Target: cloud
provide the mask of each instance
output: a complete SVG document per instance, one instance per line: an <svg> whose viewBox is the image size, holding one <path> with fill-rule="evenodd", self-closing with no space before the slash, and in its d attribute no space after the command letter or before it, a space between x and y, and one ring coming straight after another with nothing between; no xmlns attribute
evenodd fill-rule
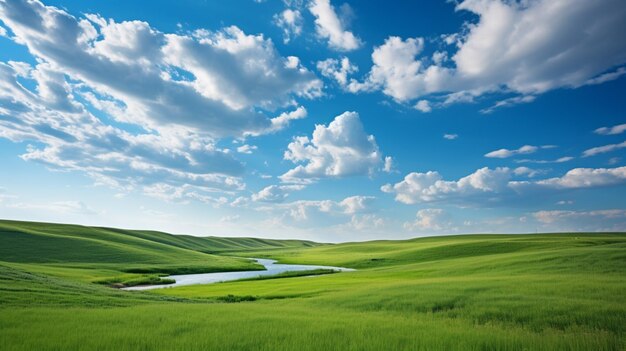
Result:
<svg viewBox="0 0 626 351"><path fill-rule="evenodd" d="M436 208L431 208L427 209L418 210L416 214L416 219L412 222L404 222L404 228L411 231L440 231L450 227L450 223L446 219L446 215L443 209Z"/></svg>
<svg viewBox="0 0 626 351"><path fill-rule="evenodd" d="M626 167L620 167L616 168L578 168L570 170L563 176L537 181L535 184L543 187L561 189L587 188L596 187L616 185L621 184L626 182Z"/></svg>
<svg viewBox="0 0 626 351"><path fill-rule="evenodd" d="M305 187L301 185L272 185L267 187L252 195L251 198L253 201L262 202L282 202L288 197L291 192L301 190Z"/></svg>
<svg viewBox="0 0 626 351"><path fill-rule="evenodd" d="M458 134L445 134L444 133L443 138L449 140L454 140L458 138Z"/></svg>
<svg viewBox="0 0 626 351"><path fill-rule="evenodd" d="M522 159L514 160L514 162L519 163L535 163L539 164L560 163L564 163L570 161L574 159L574 157L566 156L565 157L561 157L557 159L553 160L542 160L526 159Z"/></svg>
<svg viewBox="0 0 626 351"><path fill-rule="evenodd" d="M606 153L617 150L621 149L626 148L626 141L616 144L611 144L603 146L591 148L584 151L582 155L583 157L587 157L594 156L599 154Z"/></svg>
<svg viewBox="0 0 626 351"><path fill-rule="evenodd" d="M492 169L484 167L467 176L463 177L458 180L445 180L436 170L423 173L414 172L409 174L401 181L395 184L387 184L381 187L381 191L395 195L396 201L407 204L445 202L463 205L469 204L476 205L495 205L506 199L513 200L519 200L525 198L532 198L538 191L545 195L550 193L561 192L573 189L593 188L619 185L626 183L626 167L612 168L576 168L569 171L564 176L530 181L526 180L512 180L514 175L534 176L532 170L518 168L514 170L505 167Z"/></svg>
<svg viewBox="0 0 626 351"><path fill-rule="evenodd" d="M165 178L169 185L177 187L186 185L195 187L198 192L220 190L235 190L244 187L239 178L243 171L243 165L229 154L215 146L211 139L181 131L171 131L166 134L133 134L104 123L86 110L71 92L63 75L53 70L50 65L43 63L33 68L26 64L12 65L0 64L0 136L12 141L34 143L27 147L22 159L41 163L54 170L83 172L92 178L95 183L126 191L161 182ZM32 80L35 84L35 92L30 91L18 83L18 79Z"/></svg>
<svg viewBox="0 0 626 351"><path fill-rule="evenodd" d="M424 113L428 113L432 111L432 108L428 100L420 100L415 104L414 108Z"/></svg>
<svg viewBox="0 0 626 351"><path fill-rule="evenodd" d="M267 128L271 122L266 115L254 111L255 108L272 109L283 106L298 97L311 98L321 94L321 82L309 71L290 58L281 58L270 40L260 35L248 35L234 25L214 32L201 29L189 34L166 34L158 31L145 22L137 21L116 22L93 15L78 19L59 9L36 2L15 1L0 3L0 18L13 33L15 42L26 46L35 57L98 93L94 96L117 103L120 113L110 116L120 121L135 124L154 130L180 128L215 137L234 136Z"/></svg>
<svg viewBox="0 0 626 351"><path fill-rule="evenodd" d="M532 178L540 174L545 173L544 171L533 169L526 167L518 167L513 170L514 174L519 176L524 175L529 177Z"/></svg>
<svg viewBox="0 0 626 351"><path fill-rule="evenodd" d="M480 169L473 173L456 181L446 181L437 171L431 171L424 173L420 173L414 172L409 174L400 182L394 185L388 184L380 188L384 192L396 194L395 200L407 204L414 204L424 202L453 201L476 196L489 195L503 191L506 187L511 175L510 169L506 168L497 168L493 170L486 167Z"/></svg>
<svg viewBox="0 0 626 351"><path fill-rule="evenodd" d="M477 20L463 25L460 31L450 36L443 36L438 46L451 47L445 51L438 51L436 56L422 55L424 48L424 38L402 38L395 36L388 37L382 45L374 48L372 55L373 66L357 91L380 90L401 103L429 95L445 99L442 106L461 101L473 101L474 97L490 93L502 93L514 96L501 101L483 112L489 112L496 108L532 101L538 95L557 88L574 88L589 84L597 84L621 76L625 70L620 66L626 62L626 44L618 34L626 31L626 9L620 0L612 0L572 3L566 0L544 0L515 2L492 0L468 0L457 3L456 10L474 14ZM602 18L602 25L598 25L598 18ZM357 81L353 86L359 86Z"/></svg>
<svg viewBox="0 0 626 351"><path fill-rule="evenodd" d="M238 147L237 148L237 152L247 154L252 154L253 150L256 150L258 146L245 144Z"/></svg>
<svg viewBox="0 0 626 351"><path fill-rule="evenodd" d="M323 76L335 80L342 88L346 89L348 82L348 75L353 73L358 72L358 67L352 64L347 57L342 57L341 60L334 59L330 58L322 61L317 61L317 68Z"/></svg>
<svg viewBox="0 0 626 351"><path fill-rule="evenodd" d="M492 158L508 158L515 155L526 154L531 154L541 149L553 148L554 146L550 145L538 146L529 145L525 145L517 149L513 150L505 149L501 149L490 152L484 155L485 157Z"/></svg>
<svg viewBox="0 0 626 351"><path fill-rule="evenodd" d="M387 95L398 101L408 101L440 89L441 83L449 73L447 69L437 66L424 70L422 62L415 60L415 56L421 53L424 47L424 40L420 38L409 38L404 40L399 37L392 36L386 39L384 44L375 48L372 54L373 65L366 81L361 85L353 83L353 91L364 91L376 89L381 89Z"/></svg>
<svg viewBox="0 0 626 351"><path fill-rule="evenodd" d="M370 207L371 202L375 199L375 197L369 196L352 196L344 199L338 203L338 207L343 208L343 212L347 214L353 214L362 212L366 210Z"/></svg>
<svg viewBox="0 0 626 351"><path fill-rule="evenodd" d="M382 161L382 155L375 140L374 136L366 133L357 112L344 112L333 120L327 127L323 125L316 125L312 138L304 136L294 138L284 155L284 159L297 163L305 163L295 167L281 176L281 180L288 182L299 182L328 177L341 177L373 174Z"/></svg>
<svg viewBox="0 0 626 351"><path fill-rule="evenodd" d="M276 220L282 223L319 226L334 222L339 223L349 216L351 222L355 225L368 223L381 225L381 221L378 217L371 213L372 209L372 204L376 197L356 195L345 198L339 201L327 200L301 200L285 203L277 201L264 207L257 208L256 210L280 214Z"/></svg>
<svg viewBox="0 0 626 351"><path fill-rule="evenodd" d="M296 38L302 33L303 23L303 18L300 11L296 9L291 9L287 8L279 14L274 15L274 24L283 30L283 41L285 44L289 43L292 38Z"/></svg>
<svg viewBox="0 0 626 351"><path fill-rule="evenodd" d="M392 173L394 168L394 161L392 157L391 156L387 156L384 158L384 162L383 171L386 173Z"/></svg>
<svg viewBox="0 0 626 351"><path fill-rule="evenodd" d="M334 7L330 4L330 0L312 0L309 6L309 10L315 18L316 30L318 36L327 40L330 47L339 51L350 51L358 49L362 44L360 39L351 32L345 29L345 23L342 22L335 11Z"/></svg>
<svg viewBox="0 0 626 351"><path fill-rule="evenodd" d="M534 212L533 215L537 220L543 223L553 223L558 221L562 221L566 219L575 218L580 218L581 216L588 217L599 217L607 219L608 218L626 218L626 210L616 210L606 210L584 211L567 211L557 210L545 211L547 210Z"/></svg>
<svg viewBox="0 0 626 351"><path fill-rule="evenodd" d="M617 125L610 127L602 127L595 130L594 133L601 135L615 135L623 133L626 129L626 124L619 124L621 125Z"/></svg>

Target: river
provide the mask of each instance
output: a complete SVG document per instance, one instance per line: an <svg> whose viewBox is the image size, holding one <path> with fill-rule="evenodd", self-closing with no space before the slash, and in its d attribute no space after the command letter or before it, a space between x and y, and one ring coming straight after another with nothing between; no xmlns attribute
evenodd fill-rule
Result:
<svg viewBox="0 0 626 351"><path fill-rule="evenodd" d="M172 284L150 285L138 286L123 288L123 290L148 290L152 289L173 287L202 284L207 284L251 278L262 276L269 276L291 271L305 271L319 269L330 269L345 272L354 270L349 268L328 266L307 265L287 264L278 264L276 260L266 259L253 259L258 263L264 266L266 270L228 272L208 273L177 275L168 276L164 278L174 279L176 282Z"/></svg>

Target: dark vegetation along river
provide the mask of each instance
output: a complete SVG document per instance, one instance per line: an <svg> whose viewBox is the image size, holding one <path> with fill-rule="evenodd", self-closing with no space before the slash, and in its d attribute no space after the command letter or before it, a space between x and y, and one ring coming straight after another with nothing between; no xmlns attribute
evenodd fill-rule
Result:
<svg viewBox="0 0 626 351"><path fill-rule="evenodd" d="M122 290L144 290L200 284L209 284L213 283L237 280L276 275L286 272L309 271L322 269L340 271L353 271L353 269L340 267L309 265L285 264L278 264L276 260L266 259L255 259L256 262L264 266L266 270L208 273L195 274L175 275L164 277L166 279L173 279L176 283L164 285L151 285L137 286L125 288Z"/></svg>

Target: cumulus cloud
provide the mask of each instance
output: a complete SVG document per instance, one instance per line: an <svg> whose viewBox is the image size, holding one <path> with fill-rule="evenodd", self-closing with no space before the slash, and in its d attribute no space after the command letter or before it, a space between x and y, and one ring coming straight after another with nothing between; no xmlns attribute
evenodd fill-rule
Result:
<svg viewBox="0 0 626 351"><path fill-rule="evenodd" d="M626 141L623 142L615 144L611 144L598 147L591 148L584 151L582 155L583 157L587 157L594 156L599 154L606 153L621 149L626 148Z"/></svg>
<svg viewBox="0 0 626 351"><path fill-rule="evenodd" d="M388 37L382 45L375 47L372 56L373 66L363 82L361 91L378 90L400 102L412 100L428 95L442 96L446 100L442 105L462 101L472 101L474 97L488 93L505 92L515 95L499 102L483 112L489 112L495 108L532 101L537 95L556 88L574 88L588 84L597 84L620 77L624 72L622 66L626 61L626 44L619 35L626 30L626 9L620 0L610 0L572 3L566 0L545 0L516 2L495 0L468 0L457 3L456 10L476 14L476 21L465 24L459 33L442 37L442 44L453 45L449 52L437 52L437 56L422 55L424 48L424 38L402 38L394 36Z"/></svg>
<svg viewBox="0 0 626 351"><path fill-rule="evenodd" d="M615 135L623 133L626 129L626 124L619 124L621 125L617 125L610 127L602 127L595 130L594 133L602 135Z"/></svg>
<svg viewBox="0 0 626 351"><path fill-rule="evenodd" d="M431 231L439 231L449 224L447 223L443 223L442 219L445 213L442 209L437 208L421 209L416 214L416 219L412 222L404 222L404 228L408 230Z"/></svg>
<svg viewBox="0 0 626 351"><path fill-rule="evenodd" d="M519 199L535 194L538 190L545 194L573 189L592 188L618 185L626 183L626 167L612 168L578 168L570 170L564 176L537 180L512 180L513 176L519 175L534 176L532 169L512 169L504 167L492 169L485 167L457 180L445 180L436 170L423 173L414 172L409 174L401 181L395 184L387 184L381 187L381 191L394 194L397 201L407 204L446 202L460 204L493 205L507 198Z"/></svg>
<svg viewBox="0 0 626 351"><path fill-rule="evenodd" d="M537 181L535 184L540 186L559 189L585 188L618 185L626 182L626 167L620 167L616 168L578 168L570 170L563 176ZM513 184L517 186L518 184Z"/></svg>
<svg viewBox="0 0 626 351"><path fill-rule="evenodd" d="M224 200L213 193L239 191L245 187L241 179L244 167L229 151L217 147L218 139L227 136L237 137L275 132L288 126L292 120L306 117L306 110L301 106L272 118L268 117L297 103L296 99L320 96L322 84L313 73L302 66L298 57L281 57L272 42L261 35L250 35L233 26L214 31L200 29L190 33L166 34L141 21L118 22L92 14L77 18L60 9L34 1L0 2L0 18L13 34L11 39L27 48L37 62L36 66L21 62L0 63L0 136L15 142L30 143L21 157L57 170L83 172L93 179L95 184L109 186L125 193L134 189L164 200L186 201L190 199L218 204ZM255 146L243 146L237 151L249 153Z"/></svg>
<svg viewBox="0 0 626 351"><path fill-rule="evenodd" d="M303 18L301 12L297 9L292 9L288 8L278 14L274 15L274 24L283 30L283 41L285 44L289 43L291 39L298 37L302 33L303 23Z"/></svg>
<svg viewBox="0 0 626 351"><path fill-rule="evenodd" d="M493 151L486 154L485 153L485 157L492 158L508 158L516 155L525 154L531 154L541 149L553 148L554 146L550 145L538 146L529 145L525 145L517 149L511 150L505 148Z"/></svg>
<svg viewBox="0 0 626 351"><path fill-rule="evenodd" d="M343 212L347 214L353 214L362 212L368 209L375 197L369 196L352 196L346 198L338 203L338 206L343 209Z"/></svg>
<svg viewBox="0 0 626 351"><path fill-rule="evenodd" d="M432 111L432 108L429 101L427 100L419 100L414 107L416 109L424 113L428 113Z"/></svg>
<svg viewBox="0 0 626 351"><path fill-rule="evenodd" d="M296 97L314 97L320 94L321 82L309 71L290 58L281 58L270 40L260 35L249 35L233 25L218 31L199 30L188 34L166 34L158 31L145 22L137 21L114 22L91 14L80 20L55 7L45 6L39 2L12 1L0 3L0 18L13 33L16 42L26 46L37 58L99 93L94 96L102 96L118 104L120 113L111 116L116 119L156 130L181 127L211 136L240 135L247 131L257 131L268 127L271 122L266 115L254 111L254 107L270 109L282 106Z"/></svg>
<svg viewBox="0 0 626 351"><path fill-rule="evenodd" d="M262 202L282 202L288 197L291 192L301 190L305 187L301 185L272 185L267 187L252 195L251 198L253 201Z"/></svg>
<svg viewBox="0 0 626 351"><path fill-rule="evenodd" d="M437 171L431 171L424 173L420 173L414 172L409 174L400 182L394 185L388 184L381 188L382 192L395 193L397 201L407 204L414 204L424 202L435 202L445 200L451 200L467 198L480 195L498 193L505 189L511 176L511 171L507 168L502 168L490 169L486 167L480 169L473 173L456 181L446 181Z"/></svg>
<svg viewBox="0 0 626 351"><path fill-rule="evenodd" d="M339 51L350 51L358 49L361 45L361 40L345 28L346 26L339 17L336 12L334 7L331 5L330 0L312 0L309 6L309 10L315 18L316 30L318 36L327 40L330 47Z"/></svg>
<svg viewBox="0 0 626 351"><path fill-rule="evenodd" d="M51 70L49 64L40 64L35 67L21 64L17 70L14 66L0 63L0 136L15 142L25 142L32 143L21 157L26 160L42 163L52 169L83 172L90 176L96 183L127 191L141 186L154 184L166 179L170 186L176 187L186 185L195 188L195 192L212 192L218 189L227 191L241 189L243 185L239 178L243 171L243 165L229 154L215 146L213 140L183 131L174 131L162 134L133 134L104 123L86 110L73 96L63 75ZM34 93L18 83L18 79L33 79L36 87Z"/></svg>
<svg viewBox="0 0 626 351"><path fill-rule="evenodd" d="M328 126L316 125L312 138L305 136L297 137L288 145L288 149L284 154L284 159L297 163L305 163L295 167L281 176L281 180L288 182L299 182L328 177L340 177L372 174L382 162L382 155L373 135L368 135L365 131L358 114L354 112L344 112L333 120Z"/></svg>
<svg viewBox="0 0 626 351"><path fill-rule="evenodd" d="M317 68L323 76L334 80L342 87L345 89L348 83L348 77L349 75L358 71L358 67L352 64L347 57L343 57L339 60L330 58L322 61L317 61Z"/></svg>

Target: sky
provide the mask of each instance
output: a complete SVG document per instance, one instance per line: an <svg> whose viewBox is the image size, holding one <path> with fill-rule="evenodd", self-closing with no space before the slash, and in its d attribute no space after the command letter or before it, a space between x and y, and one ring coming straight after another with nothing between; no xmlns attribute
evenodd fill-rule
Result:
<svg viewBox="0 0 626 351"><path fill-rule="evenodd" d="M626 231L626 6L622 0L574 1L563 0L367 1L309 0L151 1L0 0L0 218L161 230L180 234L304 239L337 242L472 233L523 233L577 231Z"/></svg>

